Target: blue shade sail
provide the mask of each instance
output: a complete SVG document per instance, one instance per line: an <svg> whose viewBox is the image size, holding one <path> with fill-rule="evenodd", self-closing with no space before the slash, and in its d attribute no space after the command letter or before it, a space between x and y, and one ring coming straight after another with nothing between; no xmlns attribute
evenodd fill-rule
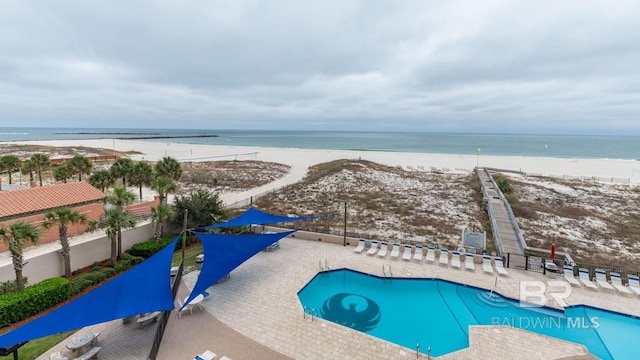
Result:
<svg viewBox="0 0 640 360"><path fill-rule="evenodd" d="M195 285L189 297L185 302L186 305L193 299L244 262L268 246L293 233L298 230L284 232L267 234L231 235L194 232L199 238L203 246L204 254L204 261L199 275Z"/></svg>
<svg viewBox="0 0 640 360"><path fill-rule="evenodd" d="M174 309L170 272L172 257L179 235L163 249L151 257L129 270L72 301L7 333L0 336L0 347L7 347L30 340L79 328L147 312L170 310Z"/></svg>
<svg viewBox="0 0 640 360"><path fill-rule="evenodd" d="M239 216L226 222L210 225L203 228L216 228L240 226L253 225L251 224L260 225L289 222L307 220L318 218L317 216L297 217L290 217L273 215L263 212L252 207Z"/></svg>

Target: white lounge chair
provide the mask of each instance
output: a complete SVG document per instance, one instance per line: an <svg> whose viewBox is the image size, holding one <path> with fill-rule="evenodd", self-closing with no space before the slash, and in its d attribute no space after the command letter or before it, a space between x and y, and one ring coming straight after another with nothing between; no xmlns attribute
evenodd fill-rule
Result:
<svg viewBox="0 0 640 360"><path fill-rule="evenodd" d="M209 350L208 350L203 353L195 356L194 360L213 360L216 358L217 354Z"/></svg>
<svg viewBox="0 0 640 360"><path fill-rule="evenodd" d="M440 252L439 260L439 264L447 266L449 262L448 249L441 249Z"/></svg>
<svg viewBox="0 0 640 360"><path fill-rule="evenodd" d="M568 265L563 267L564 277L570 284L579 287L582 285L580 283L573 274L573 267Z"/></svg>
<svg viewBox="0 0 640 360"><path fill-rule="evenodd" d="M460 253L457 251L453 251L452 253L451 262L451 266L459 269L461 267L460 258Z"/></svg>
<svg viewBox="0 0 640 360"><path fill-rule="evenodd" d="M403 260L411 260L412 256L412 249L411 245L405 245L404 248L403 256Z"/></svg>
<svg viewBox="0 0 640 360"><path fill-rule="evenodd" d="M622 284L621 277L619 273L611 272L610 275L611 280L611 284L620 292L622 293L631 295L632 291L627 287Z"/></svg>
<svg viewBox="0 0 640 360"><path fill-rule="evenodd" d="M615 290L613 286L609 284L606 278L606 271L605 271L601 269L595 269L596 279L596 283L601 287L608 290Z"/></svg>
<svg viewBox="0 0 640 360"><path fill-rule="evenodd" d="M598 288L596 284L592 282L589 276L589 272L588 269L583 268L579 268L579 278L582 283L588 288L597 290Z"/></svg>
<svg viewBox="0 0 640 360"><path fill-rule="evenodd" d="M415 247L415 251L413 257L414 261L415 260L421 261L423 256L423 246L421 245L416 245Z"/></svg>
<svg viewBox="0 0 640 360"><path fill-rule="evenodd" d="M371 240L371 245L368 251L367 252L368 255L374 255L378 250L378 242L374 240L372 242Z"/></svg>
<svg viewBox="0 0 640 360"><path fill-rule="evenodd" d="M380 250L379 250L377 255L380 257L384 257L387 255L388 247L388 243L386 242L381 242L381 245Z"/></svg>
<svg viewBox="0 0 640 360"><path fill-rule="evenodd" d="M427 248L426 261L433 262L435 261L435 248L431 246L430 246Z"/></svg>
<svg viewBox="0 0 640 360"><path fill-rule="evenodd" d="M494 260L495 264L495 268L499 275L508 275L508 273L504 267L503 260L501 257L495 257Z"/></svg>
<svg viewBox="0 0 640 360"><path fill-rule="evenodd" d="M473 271L475 271L474 255L470 253L466 253L465 258L465 269Z"/></svg>
<svg viewBox="0 0 640 360"><path fill-rule="evenodd" d="M628 274L627 276L629 287L629 289L633 292L638 295L640 295L640 282L638 276Z"/></svg>
<svg viewBox="0 0 640 360"><path fill-rule="evenodd" d="M489 256L484 255L483 258L482 267L484 272L490 273L494 273L494 270L491 261L491 257Z"/></svg>
<svg viewBox="0 0 640 360"><path fill-rule="evenodd" d="M366 241L364 239L360 239L358 244L356 248L355 247L354 252L359 253L360 253L364 250Z"/></svg>
<svg viewBox="0 0 640 360"><path fill-rule="evenodd" d="M392 250L390 256L391 257L397 258L399 256L400 248L400 244L398 243L394 243L392 246Z"/></svg>

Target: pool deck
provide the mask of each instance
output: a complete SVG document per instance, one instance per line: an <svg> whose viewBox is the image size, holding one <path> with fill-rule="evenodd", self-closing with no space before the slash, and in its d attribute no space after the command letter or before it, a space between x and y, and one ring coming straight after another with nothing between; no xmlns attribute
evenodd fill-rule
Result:
<svg viewBox="0 0 640 360"><path fill-rule="evenodd" d="M234 360L251 359L416 359L415 349L409 349L321 319L306 318L296 293L320 271L319 263L328 264L331 269L346 268L382 276L383 265L390 266L394 277L439 278L484 288L491 289L497 276L484 273L480 264L476 264L476 271L454 269L425 261L405 260L354 253L354 247L327 243L287 238L280 241L280 249L269 252L261 252L231 272L231 278L209 288L210 295L200 303L205 311L197 309L178 318L176 311L172 312L159 353L159 359L193 359L195 355L209 349L221 356L226 355ZM592 358L583 346L517 329L489 326L472 326L470 330L470 347L438 358L443 359L527 358L536 359L587 359ZM79 331L101 331L99 346L104 347L99 356L108 359L145 359L151 344L154 326L138 330L117 320L87 328ZM601 290L596 291L583 288L572 288L572 292L566 302L570 305L584 304L640 316L640 298ZM518 298L520 281L564 280L560 277L552 278L537 273L508 269L510 275L498 277L496 291L508 297ZM198 270L184 275L179 297L184 297L197 280ZM420 343L422 351L438 347L426 339ZM48 360L48 352L37 359ZM64 349L64 345L60 344L51 350ZM407 309L408 317L414 310ZM427 354L421 354L420 358L427 358Z"/></svg>
<svg viewBox="0 0 640 360"><path fill-rule="evenodd" d="M476 271L460 270L428 262L374 256L353 252L354 247L288 238L280 241L280 249L272 252L261 252L233 271L230 279L210 288L210 295L202 304L215 318L243 335L284 355L298 359L412 359L416 357L415 349L408 349L324 320L306 318L296 293L316 275L325 261L332 269L347 268L382 276L382 266L390 265L394 277L439 278L488 289L492 287L497 276L484 273L481 266L476 266ZM531 358L547 359L587 355L583 346L515 329L486 326L473 329L471 343L473 348L446 355L442 359L477 358L484 348L490 354L495 350L504 355L510 353L521 354L526 351L521 344L536 342L539 346L527 349L538 355ZM567 301L568 305L585 304L640 316L640 299L602 290L597 291L574 287ZM518 298L520 281L531 281L564 280L560 277L553 278L537 273L508 269L510 275L498 277L496 291L511 298ZM197 272L185 275L184 280L190 289L196 281ZM438 344L430 344L426 338L421 344L421 349L434 348ZM412 308L406 312L411 315Z"/></svg>

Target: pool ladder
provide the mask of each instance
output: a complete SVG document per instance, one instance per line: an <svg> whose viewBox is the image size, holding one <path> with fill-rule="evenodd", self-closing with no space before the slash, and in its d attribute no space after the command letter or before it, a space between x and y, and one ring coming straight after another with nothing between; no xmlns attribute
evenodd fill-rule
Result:
<svg viewBox="0 0 640 360"><path fill-rule="evenodd" d="M319 260L319 267L320 271L330 270L330 267L326 258L324 260L324 265L322 261L323 260Z"/></svg>
<svg viewBox="0 0 640 360"><path fill-rule="evenodd" d="M391 266L388 264L383 264L382 269L384 281L386 283L387 281L390 282L392 281L393 274L392 273ZM388 269L388 273L387 271Z"/></svg>
<svg viewBox="0 0 640 360"><path fill-rule="evenodd" d="M416 346L416 359L419 359L420 353L420 343L417 343ZM427 358L430 360L431 358L431 349L429 346L427 349Z"/></svg>
<svg viewBox="0 0 640 360"><path fill-rule="evenodd" d="M318 313L316 309L314 308L310 308L305 305L304 307L303 305L303 318L306 319L306 316L307 314L311 316L311 321L313 322L314 317L318 317Z"/></svg>

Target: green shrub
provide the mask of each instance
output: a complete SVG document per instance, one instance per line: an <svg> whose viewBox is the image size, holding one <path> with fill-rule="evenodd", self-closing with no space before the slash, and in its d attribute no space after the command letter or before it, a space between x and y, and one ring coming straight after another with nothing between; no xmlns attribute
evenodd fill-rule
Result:
<svg viewBox="0 0 640 360"><path fill-rule="evenodd" d="M1 295L0 298L0 328L25 319L31 316L49 308L69 298L72 294L72 287L70 281L64 278L59 277L44 280L37 284L30 286L19 292Z"/></svg>
<svg viewBox="0 0 640 360"><path fill-rule="evenodd" d="M145 258L149 258L169 244L176 237L174 236L170 237L163 237L156 245L156 241L154 239L139 243L135 244L129 249L125 252L131 255L140 257ZM176 250L181 248L181 241L177 241Z"/></svg>
<svg viewBox="0 0 640 360"><path fill-rule="evenodd" d="M127 260L122 260L118 262L114 269L118 273L125 271L131 267L131 262Z"/></svg>
<svg viewBox="0 0 640 360"><path fill-rule="evenodd" d="M3 294L12 293L18 291L18 288L15 280L12 280L0 283L0 295ZM25 286L29 283L27 277L23 277L23 279Z"/></svg>

